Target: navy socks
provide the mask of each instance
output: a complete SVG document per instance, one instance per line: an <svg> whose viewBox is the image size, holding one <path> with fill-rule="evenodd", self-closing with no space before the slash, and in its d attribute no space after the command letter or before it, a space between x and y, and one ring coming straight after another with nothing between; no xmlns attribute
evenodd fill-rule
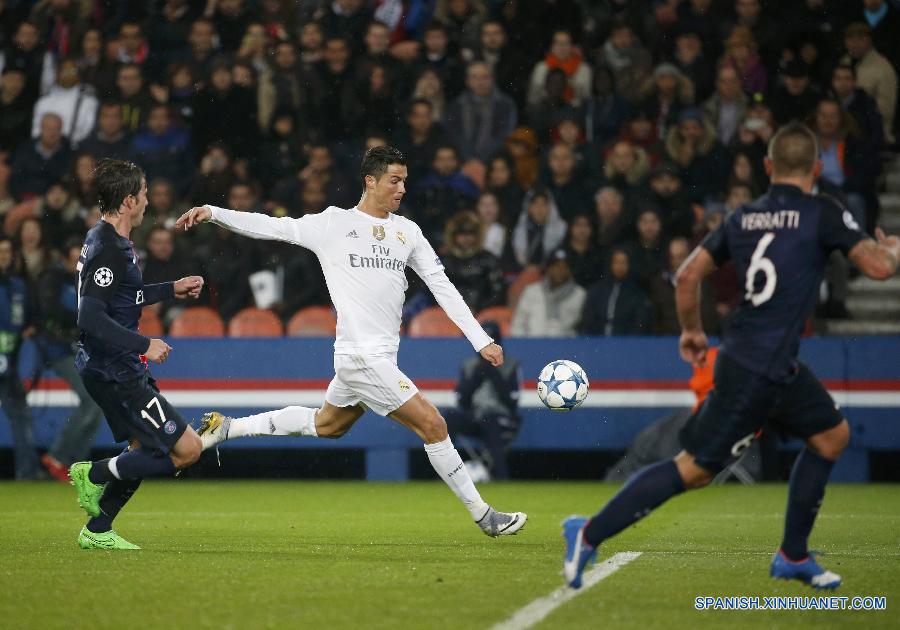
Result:
<svg viewBox="0 0 900 630"><path fill-rule="evenodd" d="M100 499L99 504L101 511L99 516L91 518L87 524L87 530L96 533L111 531L113 520L142 483L140 479L120 480L114 479L108 482Z"/></svg>
<svg viewBox="0 0 900 630"><path fill-rule="evenodd" d="M151 477L174 476L176 469L171 459L167 454L141 447L134 450L129 450L114 458L99 461L94 463L89 473L89 480L97 485L109 482L117 478L123 479L141 479ZM116 470L117 474L113 473L111 469Z"/></svg>
<svg viewBox="0 0 900 630"><path fill-rule="evenodd" d="M595 547L643 517L670 498L684 491L685 488L674 460L667 460L646 467L635 473L612 499L585 525L584 538L590 545Z"/></svg>
<svg viewBox="0 0 900 630"><path fill-rule="evenodd" d="M808 555L807 542L825 493L825 487L834 463L805 448L798 456L792 469L789 482L789 491L783 540L781 548L785 556L794 561L804 560Z"/></svg>

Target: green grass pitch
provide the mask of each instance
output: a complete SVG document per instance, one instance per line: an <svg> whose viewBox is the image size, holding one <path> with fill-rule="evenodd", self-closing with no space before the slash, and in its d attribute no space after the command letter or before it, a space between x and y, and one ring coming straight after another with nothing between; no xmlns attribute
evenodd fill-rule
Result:
<svg viewBox="0 0 900 630"><path fill-rule="evenodd" d="M137 552L81 551L74 541L84 521L72 488L53 483L0 483L0 627L7 628L348 628L488 628L561 585L559 520L571 513L591 513L617 489L601 483L516 483L483 485L484 497L500 509L527 511L528 525L516 538L486 538L442 483L381 484L357 482L210 482L186 480L145 483L117 521L117 531L144 548ZM770 557L780 537L786 490L784 485L741 486L729 484L678 497L601 549L602 558L619 551L641 551L642 555L580 596L558 607L537 628L576 628L823 627L896 628L900 589L900 486L836 485L829 488L811 544L826 553L821 562L845 578L838 595L886 595L887 611L695 611L694 598L701 595L814 595L802 584L771 580L767 574Z"/></svg>

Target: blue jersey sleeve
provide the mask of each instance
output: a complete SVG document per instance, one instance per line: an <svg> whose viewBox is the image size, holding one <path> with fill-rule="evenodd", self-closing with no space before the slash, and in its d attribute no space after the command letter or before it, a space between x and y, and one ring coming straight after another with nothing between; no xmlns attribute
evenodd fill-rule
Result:
<svg viewBox="0 0 900 630"><path fill-rule="evenodd" d="M834 250L841 250L845 255L858 243L868 237L852 216L851 212L836 199L828 195L819 195L818 199L822 204L819 226L819 241L823 249L829 253Z"/></svg>
<svg viewBox="0 0 900 630"><path fill-rule="evenodd" d="M701 243L701 247L707 250L713 258L717 266L721 266L731 258L731 254L729 250L726 227L726 222L723 222L718 228L706 236Z"/></svg>
<svg viewBox="0 0 900 630"><path fill-rule="evenodd" d="M106 245L94 256L88 260L80 272L81 282L81 296L96 298L108 304L111 303L126 273L126 260L121 251L113 246Z"/></svg>

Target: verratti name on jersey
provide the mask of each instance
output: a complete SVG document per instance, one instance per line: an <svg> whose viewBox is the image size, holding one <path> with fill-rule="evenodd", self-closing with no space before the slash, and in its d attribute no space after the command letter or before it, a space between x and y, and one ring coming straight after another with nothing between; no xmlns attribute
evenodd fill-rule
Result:
<svg viewBox="0 0 900 630"><path fill-rule="evenodd" d="M742 215L741 220L741 229L745 231L783 229L798 229L800 224L800 214L799 210L779 210L781 211L763 212L748 212Z"/></svg>

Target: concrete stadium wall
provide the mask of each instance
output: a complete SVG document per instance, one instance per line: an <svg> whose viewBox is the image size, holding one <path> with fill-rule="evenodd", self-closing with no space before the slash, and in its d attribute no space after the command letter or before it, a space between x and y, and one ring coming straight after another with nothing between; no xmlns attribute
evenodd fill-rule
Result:
<svg viewBox="0 0 900 630"><path fill-rule="evenodd" d="M521 360L526 384L522 399L524 423L513 449L623 450L640 430L675 408L692 406L693 396L686 386L691 369L678 358L675 338L578 338L561 340L510 339L504 344L507 355ZM151 368L165 395L188 418L199 418L203 411L217 409L234 416L295 404L318 406L332 374L332 339L174 339L174 351L166 365ZM833 480L867 481L869 450L900 450L900 337L830 338L804 340L801 356L828 387L852 424L852 444L835 470ZM369 479L405 479L408 475L407 451L422 447L416 436L394 423L369 413L340 441L281 438L260 438L229 443L226 448L269 446L307 448L365 448L366 468ZM463 339L403 339L399 366L437 406L454 404L453 390L459 363L473 351ZM534 381L542 366L556 358L569 358L583 365L591 381L591 392L583 408L567 414L551 413L542 407L534 391ZM61 381L48 372L28 398L34 410L37 444L47 446L76 399ZM26 347L20 364L24 375L32 374L34 350ZM0 421L0 448L12 445L8 423ZM105 425L97 436L96 445L112 446L112 437Z"/></svg>

